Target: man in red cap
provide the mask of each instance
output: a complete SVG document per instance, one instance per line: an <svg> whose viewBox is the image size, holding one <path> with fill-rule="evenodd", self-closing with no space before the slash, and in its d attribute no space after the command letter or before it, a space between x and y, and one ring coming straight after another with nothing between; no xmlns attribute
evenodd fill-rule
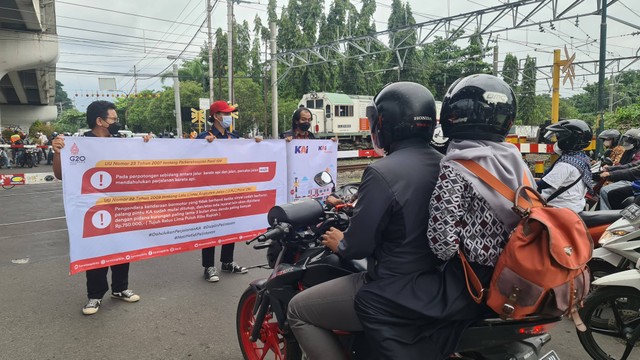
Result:
<svg viewBox="0 0 640 360"><path fill-rule="evenodd" d="M231 113L237 110L235 107L231 106L224 100L219 100L210 105L210 117L208 121L210 129L197 135L197 139L206 139L209 143L216 139L237 139L240 137L234 132L228 131L232 123ZM234 247L235 243L222 245L220 260L222 271L239 274L244 274L248 272L246 268L239 265L233 261ZM204 278L210 282L215 282L219 281L219 277L217 269L215 266L215 247L210 247L202 249L202 265L204 268Z"/></svg>

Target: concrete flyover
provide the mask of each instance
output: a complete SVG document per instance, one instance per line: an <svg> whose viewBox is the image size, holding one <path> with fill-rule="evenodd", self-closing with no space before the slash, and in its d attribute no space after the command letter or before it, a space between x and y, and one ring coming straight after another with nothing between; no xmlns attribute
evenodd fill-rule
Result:
<svg viewBox="0 0 640 360"><path fill-rule="evenodd" d="M57 110L55 103L55 65L59 55L54 0L0 0L0 127L17 126L25 130L37 119L44 122L56 120Z"/></svg>

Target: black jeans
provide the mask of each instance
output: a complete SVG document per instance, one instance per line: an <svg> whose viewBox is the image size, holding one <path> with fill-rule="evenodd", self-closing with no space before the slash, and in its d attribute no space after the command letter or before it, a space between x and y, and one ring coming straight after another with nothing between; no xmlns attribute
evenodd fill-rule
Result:
<svg viewBox="0 0 640 360"><path fill-rule="evenodd" d="M87 289L87 296L91 299L101 299L109 289L107 275L109 267L102 268L94 269L86 271ZM129 263L122 264L111 266L112 278L111 288L113 292L120 292L128 289L128 281Z"/></svg>
<svg viewBox="0 0 640 360"><path fill-rule="evenodd" d="M206 268L215 266L215 247L216 246L202 249L202 266ZM220 261L223 263L228 263L233 262L233 258L234 250L235 243L226 244L221 246L221 252Z"/></svg>

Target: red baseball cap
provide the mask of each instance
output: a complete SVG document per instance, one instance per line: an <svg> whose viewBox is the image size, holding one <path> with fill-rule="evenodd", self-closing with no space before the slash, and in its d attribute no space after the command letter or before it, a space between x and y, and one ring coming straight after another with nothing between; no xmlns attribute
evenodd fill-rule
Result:
<svg viewBox="0 0 640 360"><path fill-rule="evenodd" d="M218 100L220 101L215 101L210 107L210 114L218 113L219 112L226 113L230 113L236 110L237 109L231 106L224 100Z"/></svg>

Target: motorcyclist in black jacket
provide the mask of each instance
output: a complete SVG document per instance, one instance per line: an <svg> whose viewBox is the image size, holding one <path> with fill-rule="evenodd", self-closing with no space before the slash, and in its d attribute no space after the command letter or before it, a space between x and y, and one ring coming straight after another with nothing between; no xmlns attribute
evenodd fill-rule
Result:
<svg viewBox="0 0 640 360"><path fill-rule="evenodd" d="M345 355L331 330L361 331L362 327L355 313L353 301L355 294L364 283L419 271L427 271L436 267L440 261L429 251L426 234L430 195L435 185L442 155L429 145L436 120L436 108L433 96L424 86L409 82L397 82L382 89L367 108L373 146L386 153L385 157L371 164L364 172L358 192L358 199L349 228L343 233L333 227L323 235L323 244L345 259L368 259L368 272L345 276L304 290L293 298L289 305L288 320L297 340L309 359L342 359Z"/></svg>

